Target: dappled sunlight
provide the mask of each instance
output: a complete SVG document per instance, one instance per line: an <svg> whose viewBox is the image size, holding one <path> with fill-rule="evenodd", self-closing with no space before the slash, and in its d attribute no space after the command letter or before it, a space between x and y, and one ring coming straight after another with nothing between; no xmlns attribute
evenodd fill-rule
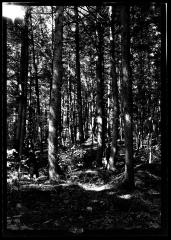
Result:
<svg viewBox="0 0 171 240"><path fill-rule="evenodd" d="M132 197L132 195L130 194L126 194L122 195L118 195L119 198L124 199L131 199Z"/></svg>
<svg viewBox="0 0 171 240"><path fill-rule="evenodd" d="M57 88L56 84L52 84L52 90L56 90ZM57 75L54 76L57 77Z"/></svg>
<svg viewBox="0 0 171 240"><path fill-rule="evenodd" d="M49 153L53 152L54 150L54 145L50 139L49 138L48 143Z"/></svg>
<svg viewBox="0 0 171 240"><path fill-rule="evenodd" d="M112 186L108 184L100 186L98 186L95 184L91 184L83 183L85 184L79 183L78 182L78 186L79 186L85 190L90 191L94 191L99 192L105 190L112 189Z"/></svg>
<svg viewBox="0 0 171 240"><path fill-rule="evenodd" d="M97 116L97 122L98 124L102 124L102 117L101 116Z"/></svg>
<svg viewBox="0 0 171 240"><path fill-rule="evenodd" d="M58 80L59 74L59 72L55 69L54 68L53 77L53 78L55 82L57 78ZM52 84L52 89L54 90L58 89L57 88L56 82Z"/></svg>
<svg viewBox="0 0 171 240"><path fill-rule="evenodd" d="M55 129L53 125L53 121L49 119L49 133L54 133Z"/></svg>
<svg viewBox="0 0 171 240"><path fill-rule="evenodd" d="M98 174L98 171L97 170L93 170L89 169L84 172L86 173L91 173Z"/></svg>
<svg viewBox="0 0 171 240"><path fill-rule="evenodd" d="M116 153L116 147L112 147L113 154L114 153Z"/></svg>
<svg viewBox="0 0 171 240"><path fill-rule="evenodd" d="M53 164L52 165L50 160L49 176L51 180L58 180L57 175L56 177L56 172L54 171Z"/></svg>
<svg viewBox="0 0 171 240"><path fill-rule="evenodd" d="M123 72L123 81L125 81L125 83L128 79L128 72L127 67L123 66L122 70Z"/></svg>
<svg viewBox="0 0 171 240"><path fill-rule="evenodd" d="M50 121L51 121L55 118L55 112L53 107L51 106L50 105L50 110L49 117L50 115L49 120ZM52 123L50 122L51 124L52 126Z"/></svg>
<svg viewBox="0 0 171 240"><path fill-rule="evenodd" d="M125 120L129 125L131 122L131 118L129 114L125 114Z"/></svg>

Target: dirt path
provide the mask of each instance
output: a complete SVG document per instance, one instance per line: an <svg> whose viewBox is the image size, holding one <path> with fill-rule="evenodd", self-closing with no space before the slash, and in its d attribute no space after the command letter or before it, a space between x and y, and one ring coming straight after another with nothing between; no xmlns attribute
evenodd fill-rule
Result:
<svg viewBox="0 0 171 240"><path fill-rule="evenodd" d="M73 172L68 180L53 184L48 181L36 182L25 180L21 180L19 184L8 189L8 200L7 223L8 229L14 229L18 230L27 229L37 230L48 229L56 230L78 234L90 231L120 229L155 229L159 228L161 223L160 188L160 177L145 170L140 166L136 171L136 187L135 191L131 193L121 190L117 187L123 176L122 173L115 176L105 171L81 171Z"/></svg>

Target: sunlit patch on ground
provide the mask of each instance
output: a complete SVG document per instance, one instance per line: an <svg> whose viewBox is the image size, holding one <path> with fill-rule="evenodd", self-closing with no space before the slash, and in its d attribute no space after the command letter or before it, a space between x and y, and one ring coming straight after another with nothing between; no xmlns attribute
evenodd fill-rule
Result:
<svg viewBox="0 0 171 240"><path fill-rule="evenodd" d="M126 194L118 196L119 198L124 199L131 199L132 195L131 197L131 194Z"/></svg>
<svg viewBox="0 0 171 240"><path fill-rule="evenodd" d="M96 192L105 190L110 189L112 188L111 185L107 184L102 186L98 186L94 184L85 184L87 183L83 184L80 183L79 186L86 190L93 191L98 191Z"/></svg>

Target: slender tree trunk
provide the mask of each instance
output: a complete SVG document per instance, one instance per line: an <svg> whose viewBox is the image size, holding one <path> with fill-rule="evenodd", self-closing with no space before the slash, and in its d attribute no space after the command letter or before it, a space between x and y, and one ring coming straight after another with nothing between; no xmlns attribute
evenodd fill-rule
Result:
<svg viewBox="0 0 171 240"><path fill-rule="evenodd" d="M78 14L78 9L76 5L74 8L75 12L76 22L75 39L76 47L76 69L77 87L77 101L78 107L79 129L79 139L81 143L84 141L83 121L82 112L82 103L81 86L80 69L80 63L79 46L79 31Z"/></svg>
<svg viewBox="0 0 171 240"><path fill-rule="evenodd" d="M29 102L28 106L29 104L28 112L29 116L28 117L28 139L32 139L33 144L34 143L33 139L34 139L35 130L33 126L34 126L34 111L32 101L32 78L30 77L29 85ZM33 75L31 73L31 69L30 71L30 76Z"/></svg>
<svg viewBox="0 0 171 240"><path fill-rule="evenodd" d="M96 68L97 88L97 98L96 102L97 106L97 133L98 149L96 161L97 161L97 165L100 166L102 165L102 159L104 150L105 142L105 134L104 130L105 124L104 118L105 118L104 99L104 88L103 69L103 30L101 20L99 16L101 12L101 7L98 7L97 10L97 56Z"/></svg>
<svg viewBox="0 0 171 240"><path fill-rule="evenodd" d="M55 29L54 49L53 70L53 77L52 86L51 99L49 117L49 128L48 149L49 171L49 178L52 180L57 180L59 176L59 174L62 174L61 170L58 163L58 151L59 145L61 141L61 98L62 76L62 53L63 31L63 12L64 8L65 7L61 6L56 7Z"/></svg>
<svg viewBox="0 0 171 240"><path fill-rule="evenodd" d="M116 69L115 56L115 52L114 33L114 9L112 6L111 24L111 40L110 38L111 44L111 72L112 84L113 102L113 122L112 141L111 152L109 162L109 168L110 170L114 170L115 168L117 157L117 150L118 152L117 145L118 136L119 118L119 110L118 93L118 89L117 78Z"/></svg>
<svg viewBox="0 0 171 240"><path fill-rule="evenodd" d="M132 83L130 75L130 57L129 59L130 51L130 46L129 25L129 6L126 5L122 7L121 14L122 39L122 85L121 89L123 112L124 131L125 135L125 183L127 187L132 188L134 185L134 178L133 157L133 145L132 124Z"/></svg>
<svg viewBox="0 0 171 240"><path fill-rule="evenodd" d="M75 122L74 113L74 102L72 96L72 90L71 77L69 77L69 102L70 110L69 114L70 120L70 125L69 123L70 127L71 141L74 145L75 142L74 131L74 120Z"/></svg>
<svg viewBox="0 0 171 240"><path fill-rule="evenodd" d="M93 145L95 137L95 111L94 111L96 103L95 105L95 97L93 92L92 90L90 94L90 98L92 101L90 103L90 119L91 133L92 145ZM90 65L90 76L94 75L93 74L92 63L92 57L90 54L89 58L90 57L91 64ZM91 87L92 89L92 86Z"/></svg>
<svg viewBox="0 0 171 240"><path fill-rule="evenodd" d="M16 126L17 124L16 133L15 144L15 148L19 153L19 141L20 137L21 125L21 121L22 105L22 101L21 97L22 95L21 88L20 75L19 71L20 73L20 69L18 69L17 80L17 91L18 95L17 100L17 110L18 116Z"/></svg>
<svg viewBox="0 0 171 240"><path fill-rule="evenodd" d="M109 143L111 140L111 135L110 130L111 132L110 119L110 114L111 106L110 108L111 102L111 84L110 79L107 84L107 112L106 110L107 114L107 138Z"/></svg>
<svg viewBox="0 0 171 240"><path fill-rule="evenodd" d="M85 141L87 139L89 135L88 136L89 128L89 115L90 117L89 111L90 113L89 109L90 109L89 105L90 105L88 101L87 91L85 94L85 100L84 107L85 105L84 116L85 114L84 121L84 131L85 137L84 135Z"/></svg>
<svg viewBox="0 0 171 240"><path fill-rule="evenodd" d="M35 89L36 93L37 107L38 119L38 123L37 123L40 129L40 148L41 158L43 153L43 152L42 133L42 126L41 115L40 108L39 91L38 74L38 73L35 57L35 53L34 40L32 24L32 20L31 13L30 14L30 18L31 28L31 32L32 48L33 60L33 64L35 75Z"/></svg>
<svg viewBox="0 0 171 240"><path fill-rule="evenodd" d="M78 124L77 126L78 120L77 121L78 117L76 113L77 104L76 101L76 93L75 95L76 89L75 90L76 86L74 86L74 90L73 105L73 131L74 139L74 143L76 143L77 139L77 128Z"/></svg>
<svg viewBox="0 0 171 240"><path fill-rule="evenodd" d="M50 80L50 97L49 104L51 102L51 98L52 86L53 70L53 59L54 45L54 38L53 27L54 15L53 10L53 6L51 6L52 16L52 49L51 47L52 53L52 76Z"/></svg>

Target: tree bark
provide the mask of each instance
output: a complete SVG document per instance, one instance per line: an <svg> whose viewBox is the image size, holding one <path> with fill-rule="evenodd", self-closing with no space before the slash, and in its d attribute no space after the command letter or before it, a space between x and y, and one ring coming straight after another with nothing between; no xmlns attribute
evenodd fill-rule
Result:
<svg viewBox="0 0 171 240"><path fill-rule="evenodd" d="M96 101L97 107L97 135L98 149L96 161L97 161L97 165L100 166L102 165L102 159L104 150L105 140L105 131L104 133L105 122L104 118L105 118L104 99L104 88L103 69L103 30L101 20L100 22L101 7L98 7L97 10L97 57L96 68L97 88L97 97Z"/></svg>
<svg viewBox="0 0 171 240"><path fill-rule="evenodd" d="M117 159L117 150L118 152L117 144L118 136L119 118L119 106L118 95L118 91L117 76L116 71L115 52L114 33L114 7L112 7L111 20L111 37L110 41L111 43L111 74L112 84L113 102L113 120L112 141L111 152L108 166L110 170L115 170L115 167Z"/></svg>
<svg viewBox="0 0 171 240"><path fill-rule="evenodd" d="M133 188L134 184L134 178L133 157L133 145L132 124L132 83L130 75L130 45L129 24L129 6L126 5L122 7L121 12L121 17L122 39L122 45L121 49L122 53L122 78L121 95L122 99L123 115L124 128L125 138L125 180L124 182L128 188Z"/></svg>
<svg viewBox="0 0 171 240"><path fill-rule="evenodd" d="M27 110L26 112L27 104L27 90L28 70L28 44L29 46L28 37L28 11L27 9L24 21L24 25L23 27L21 37L22 35L21 52L20 72L20 76L19 85L20 86L19 93L19 106L17 130L16 138L17 146L17 151L18 151L20 156L21 156L23 152L24 140L25 136L26 116Z"/></svg>
<svg viewBox="0 0 171 240"><path fill-rule="evenodd" d="M53 72L53 59L54 45L54 38L53 27L54 15L53 10L53 6L51 6L52 16L52 49L51 47L52 53L52 75L50 79L50 92L49 105L51 101L52 84Z"/></svg>
<svg viewBox="0 0 171 240"><path fill-rule="evenodd" d="M38 72L35 58L35 54L34 39L33 33L32 22L31 12L30 11L30 16L31 32L32 48L33 59L33 63L35 75L35 89L36 93L37 107L38 121L37 125L38 123L40 130L40 151L41 155L40 155L42 159L43 149L43 145L42 140L43 136L42 131L42 126L41 115L40 108L39 91L38 74Z"/></svg>
<svg viewBox="0 0 171 240"><path fill-rule="evenodd" d="M62 53L63 31L63 12L64 8L63 6L60 6L56 7L55 29L54 44L54 49L53 70L53 77L52 86L51 99L49 117L49 128L48 149L49 171L49 178L52 180L56 180L58 179L60 174L61 174L61 170L58 163L58 151L59 145L61 141L61 107L61 98L62 76Z"/></svg>
<svg viewBox="0 0 171 240"><path fill-rule="evenodd" d="M79 122L78 120L79 126L79 140L81 144L84 140L83 122L82 109L82 103L81 86L80 69L80 63L79 46L79 31L78 14L78 9L76 5L74 8L75 12L76 24L75 36L76 52L76 70L77 88L77 100L78 110L78 114Z"/></svg>

